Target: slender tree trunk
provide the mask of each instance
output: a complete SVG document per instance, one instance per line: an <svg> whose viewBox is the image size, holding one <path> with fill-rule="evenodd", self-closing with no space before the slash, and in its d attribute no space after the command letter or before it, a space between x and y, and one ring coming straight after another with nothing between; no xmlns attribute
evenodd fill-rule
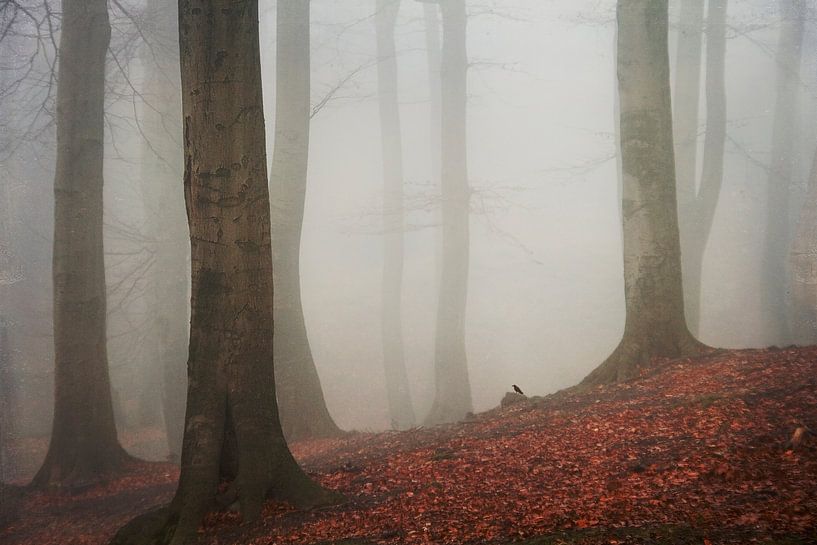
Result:
<svg viewBox="0 0 817 545"><path fill-rule="evenodd" d="M415 421L405 365L402 326L402 287L404 252L403 172L402 155L402 143L398 94L398 79L394 31L401 0L376 0L376 23L378 66L378 86L384 185L383 210L383 244L384 256L382 286L382 342L387 395L392 426L398 430L414 427Z"/></svg>
<svg viewBox="0 0 817 545"><path fill-rule="evenodd" d="M790 262L792 297L791 328L794 342L801 345L817 344L817 151L814 152L807 194L801 209L795 235L789 257Z"/></svg>
<svg viewBox="0 0 817 545"><path fill-rule="evenodd" d="M69 486L87 483L119 468L128 457L118 442L112 404L106 345L106 292L103 245L103 159L105 64L111 29L105 0L64 0L59 57L59 78L57 96L57 162L54 186L55 198L55 216L53 256L55 378L55 401L52 437L45 461L33 481L34 486Z"/></svg>
<svg viewBox="0 0 817 545"><path fill-rule="evenodd" d="M275 274L275 322L276 328L275 363L278 386L277 394L285 436L290 440L338 435L340 431L328 411L308 340L301 299L300 270L300 250L306 191L309 139L310 101L310 2L303 0L280 0L277 6L276 107L274 152L270 176L272 211L273 258Z"/></svg>
<svg viewBox="0 0 817 545"><path fill-rule="evenodd" d="M435 398L426 422L434 424L459 420L472 410L472 403L465 344L465 325L469 262L469 221L470 191L468 179L466 146L467 76L468 62L466 44L467 15L464 0L444 0L442 4L443 38L441 76L441 172L443 239L443 256L436 328L435 355Z"/></svg>
<svg viewBox="0 0 817 545"><path fill-rule="evenodd" d="M439 6L433 3L423 3L429 86L429 123L430 131L429 135L431 178L432 190L439 195L441 191L440 183L441 163L441 58ZM442 218L441 209L437 208L434 218L435 248L435 279L437 283L435 287L439 290L441 274L442 252Z"/></svg>
<svg viewBox="0 0 817 545"><path fill-rule="evenodd" d="M694 220L697 190L697 161L703 28L705 0L681 0L675 67L675 85L673 97L673 120L678 204L683 258L682 263L685 282L685 296L688 323L691 330L696 332L699 319L700 279L693 276L699 268L689 257L692 253L693 242L689 232L695 225Z"/></svg>
<svg viewBox="0 0 817 545"><path fill-rule="evenodd" d="M777 89L772 138L771 166L767 186L767 223L765 237L764 276L764 308L770 335L781 344L789 343L789 333L787 325L787 280L786 261L790 240L790 214L789 203L798 157L796 144L799 115L799 79L804 29L804 12L806 8L804 0L780 0L782 18L776 57L777 77Z"/></svg>
<svg viewBox="0 0 817 545"><path fill-rule="evenodd" d="M681 214L687 219L682 222L682 249L687 319L691 331L696 332L700 327L700 312L704 254L709 240L723 179L724 158L727 124L727 107L725 83L726 28L727 0L709 0L706 28L706 130L703 161L700 183L689 206L682 209Z"/></svg>
<svg viewBox="0 0 817 545"><path fill-rule="evenodd" d="M668 11L667 0L620 0L617 9L618 37L618 74L621 120L622 165L624 178L622 214L623 218L624 267L626 320L623 338L613 354L583 381L590 384L612 382L632 378L655 357L674 357L698 352L703 347L690 334L685 323L676 194L667 41Z"/></svg>
<svg viewBox="0 0 817 545"><path fill-rule="evenodd" d="M178 460L181 452L186 394L186 368L188 341L189 307L188 279L189 273L188 258L190 251L182 182L183 166L181 96L179 74L177 3L169 0L149 0L147 10L152 22L145 31L149 39L143 59L147 70L144 95L147 102L142 118L142 129L146 139L143 143L143 181L150 239L154 241L154 259L151 294L153 353L159 364L162 377L161 404L171 459Z"/></svg>
<svg viewBox="0 0 817 545"><path fill-rule="evenodd" d="M185 160L184 184L192 252L192 313L188 368L189 384L180 480L176 495L168 507L137 518L119 532L113 543L168 543L180 545L192 537L216 494L220 474L231 481L221 504L236 504L247 522L259 518L265 497L271 496L301 506L315 506L333 498L303 474L288 449L279 420L273 362L273 274L259 46L257 0L179 0L179 12ZM303 3L295 0L278 2L290 6Z"/></svg>

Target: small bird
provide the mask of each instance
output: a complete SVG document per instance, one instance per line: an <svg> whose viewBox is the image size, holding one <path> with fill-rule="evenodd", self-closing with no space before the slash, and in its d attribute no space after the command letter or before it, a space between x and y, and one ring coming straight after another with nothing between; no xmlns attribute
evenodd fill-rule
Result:
<svg viewBox="0 0 817 545"><path fill-rule="evenodd" d="M513 384L512 386L514 391L519 394L524 396L525 395L523 392L517 385Z"/></svg>

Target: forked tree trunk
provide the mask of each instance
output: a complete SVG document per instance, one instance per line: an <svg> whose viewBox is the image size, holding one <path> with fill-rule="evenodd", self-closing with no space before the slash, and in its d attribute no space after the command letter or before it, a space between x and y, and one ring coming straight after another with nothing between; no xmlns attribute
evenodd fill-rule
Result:
<svg viewBox="0 0 817 545"><path fill-rule="evenodd" d="M767 185L767 223L765 236L764 275L764 313L767 318L768 331L778 343L784 344L790 341L787 320L787 292L788 276L786 268L787 257L790 241L790 196L796 170L798 155L796 143L799 114L799 79L804 29L805 0L780 0L782 19L776 56L777 88L772 137L771 165Z"/></svg>
<svg viewBox="0 0 817 545"><path fill-rule="evenodd" d="M436 325L435 354L435 396L431 410L426 420L427 425L460 420L473 410L465 345L465 325L469 262L469 219L470 191L468 179L466 146L467 76L468 63L466 45L467 14L464 0L444 0L441 4L443 28L441 79L441 171L443 247L441 278Z"/></svg>
<svg viewBox="0 0 817 545"><path fill-rule="evenodd" d="M686 207L679 207L682 218L682 249L687 322L693 334L699 330L704 256L710 236L723 180L724 158L727 127L727 105L725 83L726 28L727 0L709 0L706 27L706 129L701 177L699 186L695 191L692 201Z"/></svg>
<svg viewBox="0 0 817 545"><path fill-rule="evenodd" d="M59 57L59 76L57 96L57 161L54 185L55 215L53 254L55 382L55 399L52 435L47 455L33 482L34 486L73 486L91 482L121 467L128 457L118 442L113 412L106 345L106 290L103 245L103 160L105 64L111 31L106 0L64 0L63 5Z"/></svg>
<svg viewBox="0 0 817 545"><path fill-rule="evenodd" d="M143 143L143 180L150 238L154 241L150 302L152 313L152 337L156 342L153 353L158 360L162 377L161 397L164 422L171 459L178 460L181 454L186 396L186 367L188 343L189 301L188 287L189 275L188 257L190 253L182 180L183 168L181 97L179 74L177 4L171 0L149 0L147 11L151 24L142 29L151 43L145 44L144 62L147 68L144 96L148 103L143 110L142 130L148 140Z"/></svg>
<svg viewBox="0 0 817 545"><path fill-rule="evenodd" d="M808 189L800 213L796 231L789 257L790 263L792 295L791 324L793 342L803 345L817 344L817 150L813 158Z"/></svg>
<svg viewBox="0 0 817 545"><path fill-rule="evenodd" d="M292 457L283 435L276 402L273 357L273 286L269 199L259 53L257 0L180 0L179 7L185 162L184 184L192 251L192 314L188 369L189 383L180 482L170 506L137 518L119 532L113 543L168 543L181 545L193 536L216 494L221 471L231 481L222 504L236 503L246 522L259 518L265 498L274 497L301 506L312 506L333 500L332 496L309 479Z"/></svg>
<svg viewBox="0 0 817 545"><path fill-rule="evenodd" d="M705 0L682 0L678 24L674 92L672 97L675 156L679 220L683 253L682 263L685 281L687 321L691 330L698 330L700 287L692 277L695 266L689 259L693 245L689 231L695 224L693 219L697 190L697 160L702 54L704 11Z"/></svg>
<svg viewBox="0 0 817 545"><path fill-rule="evenodd" d="M272 205L273 258L275 274L275 302L274 315L276 332L275 353L275 368L278 386L277 395L284 433L288 440L334 436L341 433L328 411L308 339L301 300L300 253L306 190L309 143L310 101L310 2L305 0L280 0L277 5L276 108L274 150L270 178Z"/></svg>
<svg viewBox="0 0 817 545"><path fill-rule="evenodd" d="M622 207L626 320L623 338L611 356L584 379L584 383L593 384L624 380L637 376L641 367L646 366L654 356L672 357L697 353L702 347L689 332L685 323L677 210L667 42L667 0L620 0L617 9L618 39L617 53L620 106L621 153L624 182Z"/></svg>
<svg viewBox="0 0 817 545"><path fill-rule="evenodd" d="M398 96L398 77L394 31L401 0L377 0L375 21L376 25L378 65L378 87L384 186L383 207L383 246L384 256L382 286L382 345L387 394L391 424L395 429L406 429L415 426L415 417L412 405L405 364L402 325L402 292L404 245L403 174L401 129Z"/></svg>

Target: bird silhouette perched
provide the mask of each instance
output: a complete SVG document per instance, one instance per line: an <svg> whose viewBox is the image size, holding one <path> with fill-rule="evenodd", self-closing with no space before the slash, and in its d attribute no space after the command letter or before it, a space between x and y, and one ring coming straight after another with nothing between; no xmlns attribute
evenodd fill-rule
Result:
<svg viewBox="0 0 817 545"><path fill-rule="evenodd" d="M525 395L524 393L517 385L513 384L512 386L514 391L519 394L524 396Z"/></svg>

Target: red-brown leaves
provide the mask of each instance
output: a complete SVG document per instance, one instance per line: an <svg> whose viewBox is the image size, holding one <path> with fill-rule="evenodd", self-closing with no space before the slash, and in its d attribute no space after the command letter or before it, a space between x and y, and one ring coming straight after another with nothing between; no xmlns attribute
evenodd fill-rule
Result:
<svg viewBox="0 0 817 545"><path fill-rule="evenodd" d="M795 451L785 451L786 442L799 425L817 426L817 349L777 351L737 351L697 360L663 361L664 371L632 383L600 387L582 393L565 392L481 414L474 422L400 433L360 434L338 439L304 442L293 445L294 453L321 484L344 493L349 503L330 509L304 513L279 504L267 504L262 522L242 527L238 515L218 512L208 518L200 538L203 543L306 544L358 537L381 543L452 544L510 541L567 529L640 527L666 524L696 527L710 536L703 543L718 543L715 534L734 527L762 536L791 533L807 536L817 528L817 451L805 441ZM113 519L80 504L70 506L71 516L52 510L49 525L38 531L0 534L0 541L54 543L104 543L114 529ZM124 486L148 490L150 481L172 483L173 477L138 475L97 491L114 501L127 495ZM128 505L117 520L122 521L160 497L145 492L138 505ZM74 522L78 519L99 522L95 534L81 535L90 528Z"/></svg>

